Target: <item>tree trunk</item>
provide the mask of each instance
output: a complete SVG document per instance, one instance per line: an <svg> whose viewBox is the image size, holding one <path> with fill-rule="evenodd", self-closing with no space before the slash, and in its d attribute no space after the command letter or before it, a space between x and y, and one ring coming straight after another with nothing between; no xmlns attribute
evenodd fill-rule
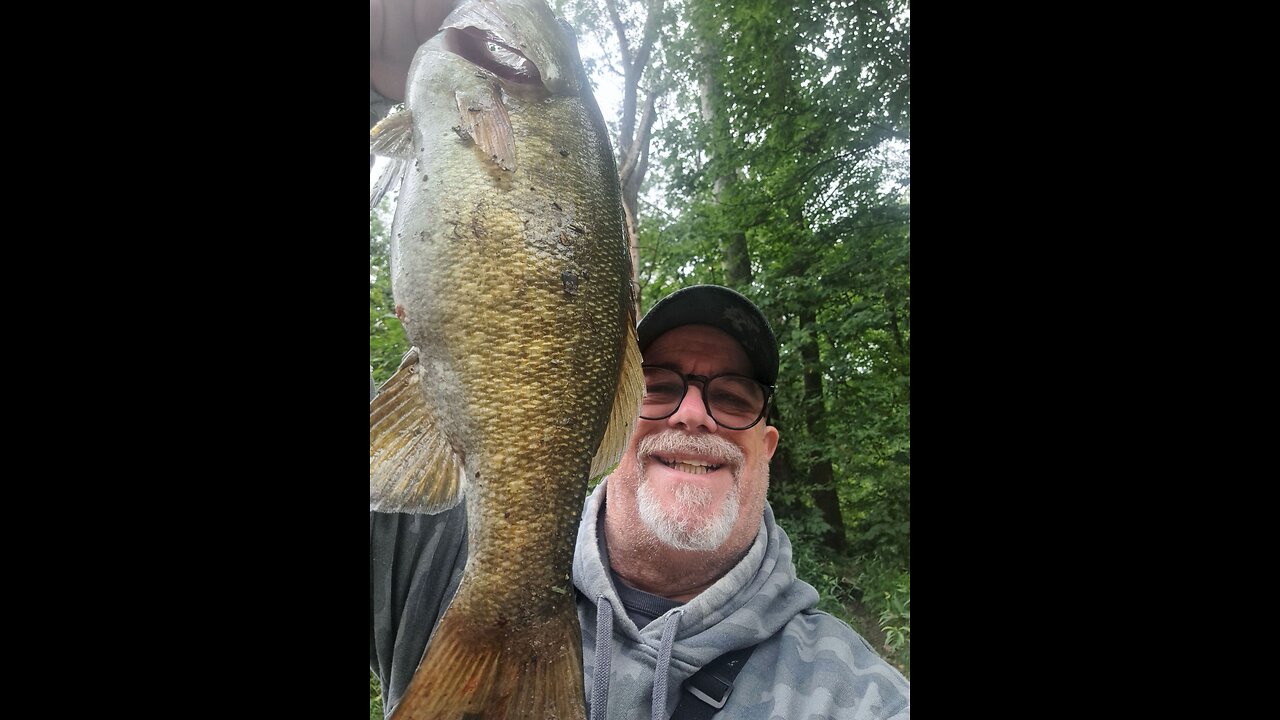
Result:
<svg viewBox="0 0 1280 720"><path fill-rule="evenodd" d="M640 79L649 65L654 46L659 36L662 16L665 0L649 0L645 22L638 47L633 49L627 37L626 29L618 10L616 0L606 0L606 7L612 21L618 39L624 74L624 95L617 142L619 157L619 177L622 189L622 198L632 263L632 282L638 318L640 311L638 221L638 195L648 168L648 155L651 129L656 116L655 103L663 91L661 84L650 79L650 86L638 127L636 121Z"/></svg>
<svg viewBox="0 0 1280 720"><path fill-rule="evenodd" d="M720 240L720 247L722 255L721 263L727 285L743 291L753 280L748 244L744 232L740 226L733 231L725 234ZM724 189L736 181L733 176L724 176L717 179L713 188L716 203L721 205Z"/></svg>
<svg viewBox="0 0 1280 720"><path fill-rule="evenodd" d="M800 328L812 330L802 334L806 339L799 348L804 368L804 402L806 423L810 436L823 447L827 447L826 419L819 353L816 337L816 314L812 308L803 308L799 314ZM833 468L830 459L824 457L813 465L811 475L814 486L814 501L830 528L822 537L823 545L842 553L847 549L845 529L838 496L835 489Z"/></svg>
<svg viewBox="0 0 1280 720"><path fill-rule="evenodd" d="M740 227L720 237L719 244L722 255L721 265L726 285L741 290L745 289L752 280L749 250L744 231ZM714 64L719 62L719 56L711 48L715 46L705 38L699 38L699 55L702 59L703 71L700 84L701 110L706 123L712 127L716 127L718 100L723 94L718 86L714 73ZM713 197L715 205L721 205L736 181L736 174L728 172L716 178L713 185ZM707 148L709 163L715 160L718 151L723 155L723 150L714 146Z"/></svg>

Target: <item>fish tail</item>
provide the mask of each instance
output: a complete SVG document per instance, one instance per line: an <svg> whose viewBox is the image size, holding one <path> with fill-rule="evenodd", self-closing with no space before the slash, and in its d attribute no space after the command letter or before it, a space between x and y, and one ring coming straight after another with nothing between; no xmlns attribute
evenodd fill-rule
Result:
<svg viewBox="0 0 1280 720"><path fill-rule="evenodd" d="M445 613L433 635L417 672L389 718L396 720L585 720L580 629L572 600L551 618L537 621L524 628L512 628L508 633L490 632L477 638L477 624L451 606Z"/></svg>

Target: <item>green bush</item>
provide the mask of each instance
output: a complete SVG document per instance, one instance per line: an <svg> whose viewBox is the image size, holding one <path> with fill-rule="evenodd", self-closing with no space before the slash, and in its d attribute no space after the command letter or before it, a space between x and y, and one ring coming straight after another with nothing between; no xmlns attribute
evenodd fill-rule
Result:
<svg viewBox="0 0 1280 720"><path fill-rule="evenodd" d="M369 715L369 720L383 720L383 711L380 686L379 681L372 671L370 671L370 684Z"/></svg>
<svg viewBox="0 0 1280 720"><path fill-rule="evenodd" d="M879 630L884 636L884 642L880 649L888 660L893 663L909 678L910 673L910 571L877 555L863 563L857 582L864 592L864 605L879 618Z"/></svg>

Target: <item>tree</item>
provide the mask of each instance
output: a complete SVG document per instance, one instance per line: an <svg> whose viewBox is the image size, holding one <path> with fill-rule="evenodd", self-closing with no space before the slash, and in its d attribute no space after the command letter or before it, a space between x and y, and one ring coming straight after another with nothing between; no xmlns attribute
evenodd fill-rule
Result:
<svg viewBox="0 0 1280 720"><path fill-rule="evenodd" d="M669 15L664 12L666 0L647 0L625 4L617 0L603 0L604 11L608 16L616 46L601 34L596 38L615 60L610 65L618 65L624 82L622 104L617 123L610 124L617 129L614 144L632 260L632 280L637 281L639 264L639 196L649 168L649 152L652 128L657 117L657 104L665 92L661 68L652 63L655 48L660 44ZM566 4L560 11L571 10L580 28L603 28L599 0L578 0ZM647 86L643 105L638 105L643 83Z"/></svg>
<svg viewBox="0 0 1280 720"><path fill-rule="evenodd" d="M874 552L882 545L864 543L865 520L891 478L902 481L890 496L909 494L909 382L909 204L902 202L907 180L892 157L909 139L909 24L904 3L783 3L770 0L694 3L686 9L687 30L671 42L667 67L688 68L676 81L677 113L655 137L664 155L659 173L670 191L666 202L677 211L657 229L640 232L648 251L641 271L655 297L691 281L728 283L756 300L772 321L783 345L783 369L774 419L788 434L773 469L778 496L796 501L785 511L800 515L808 505L817 510L823 543L839 551L846 546L845 511L857 522L858 548ZM890 363L855 364L854 358L880 358L887 340L892 341ZM880 532L884 547L906 547L910 539ZM886 452L904 472L885 471ZM893 441L877 433L901 433Z"/></svg>
<svg viewBox="0 0 1280 720"><path fill-rule="evenodd" d="M823 596L823 608L835 612L856 595L846 576L856 577L873 617L890 624L909 674L910 462L910 21L906 0L800 0L562 0L560 12L605 49L602 57L583 56L590 68L609 68L625 81L621 114L609 123L615 136L642 312L674 289L698 282L728 284L754 300L768 317L781 342L781 369L770 419L784 436L771 465L770 501L793 540L797 565ZM387 375L399 361L403 339L379 338L400 329L383 288L371 229L371 364Z"/></svg>
<svg viewBox="0 0 1280 720"><path fill-rule="evenodd" d="M369 259L370 299L369 318L371 371L377 384L384 382L395 372L403 355L410 347L402 326L395 314L390 278L388 214L389 200L384 198L383 204L370 212L370 252Z"/></svg>

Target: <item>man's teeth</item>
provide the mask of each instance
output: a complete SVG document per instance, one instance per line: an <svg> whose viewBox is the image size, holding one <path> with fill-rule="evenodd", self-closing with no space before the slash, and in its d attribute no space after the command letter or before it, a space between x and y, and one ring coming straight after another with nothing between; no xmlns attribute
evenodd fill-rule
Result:
<svg viewBox="0 0 1280 720"><path fill-rule="evenodd" d="M721 467L720 465L713 465L699 461L669 461L660 459L661 462L668 467L679 470L686 473L697 475L713 472Z"/></svg>

